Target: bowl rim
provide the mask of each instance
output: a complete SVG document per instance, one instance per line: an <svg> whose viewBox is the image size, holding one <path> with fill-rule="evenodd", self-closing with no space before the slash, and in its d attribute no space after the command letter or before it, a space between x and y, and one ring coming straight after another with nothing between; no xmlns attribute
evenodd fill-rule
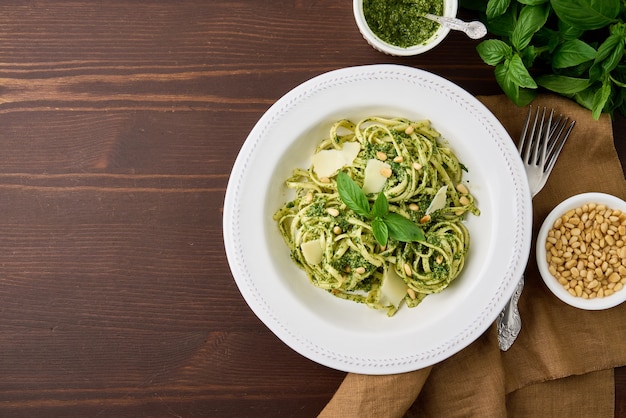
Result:
<svg viewBox="0 0 626 418"><path fill-rule="evenodd" d="M556 219L568 211L589 203L594 203L605 204L612 209L618 209L626 213L626 201L623 200L613 195L601 192L586 192L571 196L564 200L551 210L544 220L538 233L536 241L536 259L539 272L545 284L549 289L557 298L571 306L585 310L602 310L612 308L626 301L626 288L611 295L603 298L585 299L581 297L576 297L570 294L557 280L548 270L547 264L545 261L547 250L546 252L545 243L548 233Z"/></svg>
<svg viewBox="0 0 626 418"><path fill-rule="evenodd" d="M363 12L363 0L353 0L353 12L357 26L363 37L373 48L388 55L401 56L412 56L424 53L432 49L443 41L451 30L441 25L429 40L422 44L404 48L390 44L380 39L370 28L365 19ZM458 9L458 0L443 0L444 6L444 11L443 16L448 17L456 17Z"/></svg>

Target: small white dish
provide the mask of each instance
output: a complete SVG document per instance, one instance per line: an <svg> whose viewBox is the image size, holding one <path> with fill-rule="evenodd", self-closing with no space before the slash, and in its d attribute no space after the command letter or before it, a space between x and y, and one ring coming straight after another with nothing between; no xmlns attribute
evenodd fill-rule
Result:
<svg viewBox="0 0 626 418"><path fill-rule="evenodd" d="M546 259L547 252L545 244L550 230L553 226L555 221L570 210L578 208L590 203L605 204L608 208L620 210L626 214L626 202L612 195L595 192L590 192L575 195L563 201L552 210L545 219L539 232L537 237L536 250L536 257L539 270L542 278L546 285L553 294L562 301L574 307L586 310L601 310L610 308L619 305L626 300L626 288L618 291L609 296L598 298L588 299L570 294L548 270L548 263Z"/></svg>
<svg viewBox="0 0 626 418"><path fill-rule="evenodd" d="M370 28L365 18L363 10L363 0L353 0L353 10L357 27L366 41L375 49L388 55L401 56L411 56L420 54L429 51L441 43L451 30L441 25L429 40L422 44L405 48L396 46L388 43L380 39ZM456 17L458 6L458 0L444 0L443 9L443 17Z"/></svg>

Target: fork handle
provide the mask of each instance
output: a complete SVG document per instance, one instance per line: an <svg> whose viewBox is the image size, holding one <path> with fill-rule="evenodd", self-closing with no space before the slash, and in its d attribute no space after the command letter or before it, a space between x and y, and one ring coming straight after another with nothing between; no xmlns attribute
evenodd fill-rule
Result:
<svg viewBox="0 0 626 418"><path fill-rule="evenodd" d="M499 347L503 351L507 351L513 344L519 334L521 327L521 317L518 308L518 302L524 286L524 276L522 276L517 285L514 293L507 303L505 307L499 315L496 321L497 325Z"/></svg>

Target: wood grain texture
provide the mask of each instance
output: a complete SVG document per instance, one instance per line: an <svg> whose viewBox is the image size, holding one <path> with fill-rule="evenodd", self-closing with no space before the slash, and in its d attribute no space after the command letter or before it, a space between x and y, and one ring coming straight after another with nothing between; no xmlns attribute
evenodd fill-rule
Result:
<svg viewBox="0 0 626 418"><path fill-rule="evenodd" d="M285 346L254 316L238 292L227 264L222 239L222 205L232 163L250 130L266 109L291 88L318 74L341 67L378 63L398 63L422 68L448 78L474 94L500 94L491 71L474 52L476 43L455 32L443 45L423 56L400 59L379 54L365 43L354 24L350 2L325 0L235 1L36 1L3 1L0 5L0 266L0 417L27 417L315 416L330 398L345 375L309 361ZM616 416L626 417L626 371L616 371ZM616 120L616 131L623 140L626 130L623 118Z"/></svg>

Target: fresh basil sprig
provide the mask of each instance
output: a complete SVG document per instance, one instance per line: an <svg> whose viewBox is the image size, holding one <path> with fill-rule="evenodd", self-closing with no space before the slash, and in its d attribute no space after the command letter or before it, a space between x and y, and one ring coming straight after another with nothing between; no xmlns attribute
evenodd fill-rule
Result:
<svg viewBox="0 0 626 418"><path fill-rule="evenodd" d="M397 213L389 211L389 204L387 199L383 192L379 193L374 203L371 207L367 198L363 190L344 172L339 172L337 176L337 184L339 196L349 209L371 221L372 231L377 242L382 246L386 246L389 238L404 242L413 242L424 240L425 236L423 230L412 221Z"/></svg>
<svg viewBox="0 0 626 418"><path fill-rule="evenodd" d="M613 114L616 110L626 116L626 11L626 2L620 0L461 0L461 7L479 10L481 20L485 23L492 38L481 42L477 47L478 53L485 63L494 67L496 81L511 100L519 106L526 106L542 88L572 99L592 111L592 116L597 120L602 113Z"/></svg>

